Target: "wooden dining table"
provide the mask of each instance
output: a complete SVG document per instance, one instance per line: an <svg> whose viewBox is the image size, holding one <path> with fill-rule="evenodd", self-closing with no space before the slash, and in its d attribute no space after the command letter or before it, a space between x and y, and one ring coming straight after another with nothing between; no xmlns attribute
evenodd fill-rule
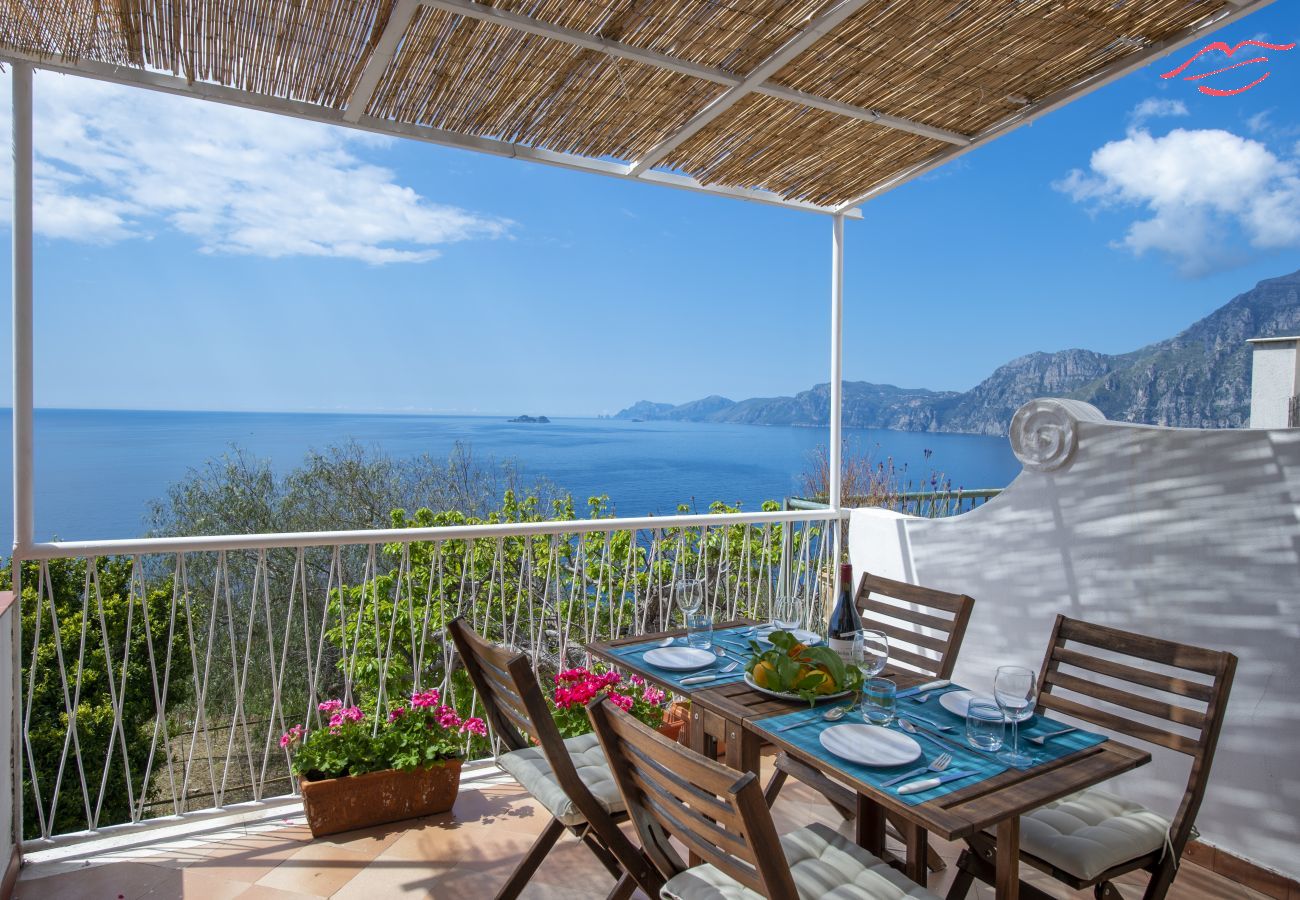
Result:
<svg viewBox="0 0 1300 900"><path fill-rule="evenodd" d="M740 680L682 686L664 679L665 674L637 658L620 657L614 650L684 635L681 629L587 644L586 649L596 658L691 700L687 744L696 751L716 759L720 744L725 744L722 760L737 770L759 773L761 748L769 743L856 793L856 840L864 849L899 866L913 880L924 886L927 878L926 855L929 834L953 842L987 830L996 832L996 897L1000 900L1019 900L1020 815L1044 805L1149 763L1151 754L1112 739L1026 770L1010 769L946 795L914 805L905 803L896 795L857 778L848 767L840 767L834 757L810 752L778 733L763 731L758 725L763 719L794 712L801 704L765 695ZM901 828L907 847L905 859L896 859L885 847L885 814ZM900 671L883 673L903 689L926 681L925 677ZM715 626L717 630L753 624L751 620L739 619Z"/></svg>

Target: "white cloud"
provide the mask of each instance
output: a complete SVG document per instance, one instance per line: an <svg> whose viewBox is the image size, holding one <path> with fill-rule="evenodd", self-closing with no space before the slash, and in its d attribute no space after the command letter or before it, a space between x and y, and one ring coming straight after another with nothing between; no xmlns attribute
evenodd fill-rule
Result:
<svg viewBox="0 0 1300 900"><path fill-rule="evenodd" d="M1262 143L1220 129L1176 129L1159 138L1142 129L1132 130L1124 139L1107 143L1092 154L1089 172L1074 170L1053 186L1079 202L1098 207L1139 207L1150 215L1131 224L1122 240L1115 243L1139 256L1151 251L1169 256L1186 275L1198 275L1239 260L1247 245L1261 250L1300 246L1300 168L1296 160L1279 157Z"/></svg>
<svg viewBox="0 0 1300 900"><path fill-rule="evenodd" d="M36 207L33 221L38 234L98 244L148 237L167 227L191 236L205 252L279 257L295 255L349 258L373 264L426 261L437 257L441 246L457 241L505 236L512 222L433 202L398 182L396 172L362 158L390 146L389 139L346 129L43 72L35 84ZM0 146L8 146L10 123L8 104L3 104ZM7 208L7 178L0 189Z"/></svg>
<svg viewBox="0 0 1300 900"><path fill-rule="evenodd" d="M1181 117L1189 115L1189 111L1183 101L1155 98L1148 98L1139 103L1130 114L1130 118L1137 124L1151 118L1164 117Z"/></svg>

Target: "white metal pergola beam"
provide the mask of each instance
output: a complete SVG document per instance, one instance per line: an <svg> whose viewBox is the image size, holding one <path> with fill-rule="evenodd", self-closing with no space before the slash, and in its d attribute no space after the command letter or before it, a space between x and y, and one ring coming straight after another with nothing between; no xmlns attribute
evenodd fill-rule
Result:
<svg viewBox="0 0 1300 900"><path fill-rule="evenodd" d="M729 72L554 24L470 0L422 0L425 6L500 25L570 45L580 47L733 88L743 83L746 78ZM970 137L953 131L934 127L867 108L825 98L772 83L764 79L752 92L819 109L851 118L961 146L970 143Z"/></svg>
<svg viewBox="0 0 1300 900"><path fill-rule="evenodd" d="M922 162L846 202L839 209L848 210L897 188L971 151L1119 79L1156 60L1172 53L1203 36L1206 32L1222 27L1271 4L1275 0L1229 0L1235 8L1224 8L1161 42L1154 43L1133 55L1117 61L1082 81L1030 103L1012 115L974 136L966 146L942 150Z"/></svg>
<svg viewBox="0 0 1300 900"><path fill-rule="evenodd" d="M399 0L392 9L386 24L343 112L344 121L356 123L366 110L385 71L394 58L401 41L421 4L419 0Z"/></svg>
<svg viewBox="0 0 1300 900"><path fill-rule="evenodd" d="M753 92L783 67L864 6L867 0L841 0L834 7L814 19L748 73L741 81L714 99L671 134L637 160L631 168L631 175L639 176L659 163L673 151Z"/></svg>
<svg viewBox="0 0 1300 900"><path fill-rule="evenodd" d="M689 191L826 215L837 214L832 208L784 198L774 192L721 185L708 185L688 176L664 172L652 172L638 178L631 175L627 165L439 129L362 115L355 121L346 120L343 111L301 101L251 94L238 89L208 82L190 81L178 76L86 60L72 61L60 58L46 58L7 49L0 51L0 61L30 64L36 68L229 105L392 136L403 137L440 145L634 181L657 184ZM843 213L852 218L862 218L859 210L848 210Z"/></svg>

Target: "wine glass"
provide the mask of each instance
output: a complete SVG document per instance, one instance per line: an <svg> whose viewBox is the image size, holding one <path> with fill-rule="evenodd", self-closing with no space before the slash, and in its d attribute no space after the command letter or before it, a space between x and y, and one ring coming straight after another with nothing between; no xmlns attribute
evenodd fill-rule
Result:
<svg viewBox="0 0 1300 900"><path fill-rule="evenodd" d="M772 624L776 630L788 631L792 632L800 626L802 619L802 612L797 596L791 591L787 589L781 589L774 599L772 606Z"/></svg>
<svg viewBox="0 0 1300 900"><path fill-rule="evenodd" d="M1012 725L1012 736L1011 747L999 754L999 759L1013 766L1022 768L1036 763L1036 757L1021 750L1018 733L1018 724L1033 715L1037 692L1036 675L1029 669L1018 666L1002 666L997 669L994 682L994 693L995 699L1004 716Z"/></svg>
<svg viewBox="0 0 1300 900"><path fill-rule="evenodd" d="M675 582L673 588L676 605L682 612L684 621L688 619L702 607L704 599L704 585L700 579L683 579Z"/></svg>
<svg viewBox="0 0 1300 900"><path fill-rule="evenodd" d="M855 649L854 656L858 657L858 647L861 647L861 661L859 665L865 676L869 678L876 676L886 667L889 657L889 643L887 635L880 631L865 629L855 632L854 639Z"/></svg>

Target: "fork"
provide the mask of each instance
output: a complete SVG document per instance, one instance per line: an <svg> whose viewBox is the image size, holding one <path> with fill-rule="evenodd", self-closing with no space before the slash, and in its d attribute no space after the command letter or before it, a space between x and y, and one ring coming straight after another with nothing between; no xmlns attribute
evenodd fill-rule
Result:
<svg viewBox="0 0 1300 900"><path fill-rule="evenodd" d="M1045 742L1049 739L1069 733L1077 730L1077 728L1070 726L1056 731L1026 738L1030 742L1037 744L1039 746L1045 746Z"/></svg>
<svg viewBox="0 0 1300 900"><path fill-rule="evenodd" d="M930 772L939 773L948 768L953 759L951 754L945 752L934 759L928 766L924 766L895 777L881 783L881 787L888 787L908 779Z"/></svg>

